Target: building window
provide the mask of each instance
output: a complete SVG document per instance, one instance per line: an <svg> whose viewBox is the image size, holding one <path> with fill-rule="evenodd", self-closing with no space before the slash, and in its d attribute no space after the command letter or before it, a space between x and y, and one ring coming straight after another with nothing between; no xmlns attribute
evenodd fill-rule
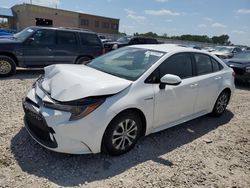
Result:
<svg viewBox="0 0 250 188"><path fill-rule="evenodd" d="M84 26L89 26L89 20L87 19L81 19L81 25Z"/></svg>
<svg viewBox="0 0 250 188"><path fill-rule="evenodd" d="M109 28L109 23L107 22L103 22L102 24L102 28L107 29Z"/></svg>
<svg viewBox="0 0 250 188"><path fill-rule="evenodd" d="M111 24L111 29L116 30L118 30L118 24L114 23Z"/></svg>
<svg viewBox="0 0 250 188"><path fill-rule="evenodd" d="M36 18L36 26L53 26L53 20L42 18Z"/></svg>
<svg viewBox="0 0 250 188"><path fill-rule="evenodd" d="M95 21L95 27L98 28L99 28L99 21Z"/></svg>

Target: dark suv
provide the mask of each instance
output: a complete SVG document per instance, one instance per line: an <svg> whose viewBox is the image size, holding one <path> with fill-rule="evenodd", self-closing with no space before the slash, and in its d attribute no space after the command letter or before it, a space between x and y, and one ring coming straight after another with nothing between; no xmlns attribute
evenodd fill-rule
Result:
<svg viewBox="0 0 250 188"><path fill-rule="evenodd" d="M105 50L106 52L122 47L130 45L141 44L158 44L159 42L155 39L146 37L136 36L131 37L129 36L124 36L113 42L107 42L104 44Z"/></svg>
<svg viewBox="0 0 250 188"><path fill-rule="evenodd" d="M43 67L48 65L60 63L61 64L81 64L90 60L104 53L103 45L99 38L97 34L89 31L85 31L77 29L56 28L38 27L29 27L16 34L12 37L8 39L0 39L0 77L4 77L9 76L15 73L16 66L21 67Z"/></svg>

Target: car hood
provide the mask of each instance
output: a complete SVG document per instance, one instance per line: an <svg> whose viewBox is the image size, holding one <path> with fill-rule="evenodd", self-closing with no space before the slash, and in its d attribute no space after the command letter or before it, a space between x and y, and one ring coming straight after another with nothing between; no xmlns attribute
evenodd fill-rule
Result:
<svg viewBox="0 0 250 188"><path fill-rule="evenodd" d="M237 58L234 58L226 60L226 64L232 67L234 66L239 67L237 66L241 67L250 66L250 60L243 59Z"/></svg>
<svg viewBox="0 0 250 188"><path fill-rule="evenodd" d="M211 53L215 55L228 55L233 53L228 52L224 51L226 52L218 51L212 51Z"/></svg>
<svg viewBox="0 0 250 188"><path fill-rule="evenodd" d="M10 36L7 37L7 36L3 37L0 37L0 44L14 44L21 43L21 42L17 40Z"/></svg>
<svg viewBox="0 0 250 188"><path fill-rule="evenodd" d="M119 44L117 45L124 44L128 44L128 42L122 42L114 41L112 42L107 42L104 44L111 44L109 45Z"/></svg>
<svg viewBox="0 0 250 188"><path fill-rule="evenodd" d="M53 65L44 68L45 71L44 80L42 84L43 89L51 95L51 98L62 102L71 101L88 97L115 94L121 91L129 86L132 82L97 70L93 68L83 65Z"/></svg>

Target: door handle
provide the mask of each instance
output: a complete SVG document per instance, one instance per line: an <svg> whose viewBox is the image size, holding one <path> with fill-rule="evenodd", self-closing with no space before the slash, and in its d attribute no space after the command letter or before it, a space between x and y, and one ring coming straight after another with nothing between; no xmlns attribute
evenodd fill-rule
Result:
<svg viewBox="0 0 250 188"><path fill-rule="evenodd" d="M215 77L215 80L217 80L221 79L221 77Z"/></svg>
<svg viewBox="0 0 250 188"><path fill-rule="evenodd" d="M197 87L198 85L198 83L194 83L196 84L191 84L190 87L193 88Z"/></svg>
<svg viewBox="0 0 250 188"><path fill-rule="evenodd" d="M48 51L50 51L51 53L52 49L48 47L47 47Z"/></svg>

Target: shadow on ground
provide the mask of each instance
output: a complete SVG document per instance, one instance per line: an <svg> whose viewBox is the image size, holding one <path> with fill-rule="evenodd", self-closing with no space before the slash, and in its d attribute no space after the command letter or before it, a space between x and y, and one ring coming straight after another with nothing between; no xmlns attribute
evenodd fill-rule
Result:
<svg viewBox="0 0 250 188"><path fill-rule="evenodd" d="M25 79L34 79L38 77L39 75L44 74L44 72L43 68L29 68L25 69L18 69L16 70L16 74L12 76L4 78L1 78L1 80L7 80L22 79L20 80Z"/></svg>
<svg viewBox="0 0 250 188"><path fill-rule="evenodd" d="M221 126L225 126L233 117L233 113L229 111L226 111L221 118L216 118L205 116L155 134L146 137L140 140L136 147L128 153L118 157L114 157L103 154L87 155L74 155L55 153L43 148L32 140L24 128L21 129L14 137L11 141L11 148L13 155L23 171L41 177L45 178L61 186L76 186L80 184L84 184L86 182L92 182L96 180L100 180L115 176L123 172L132 167L149 160L168 166L174 165L172 162L160 157L162 155L172 151L181 146L189 143L196 139Z"/></svg>

